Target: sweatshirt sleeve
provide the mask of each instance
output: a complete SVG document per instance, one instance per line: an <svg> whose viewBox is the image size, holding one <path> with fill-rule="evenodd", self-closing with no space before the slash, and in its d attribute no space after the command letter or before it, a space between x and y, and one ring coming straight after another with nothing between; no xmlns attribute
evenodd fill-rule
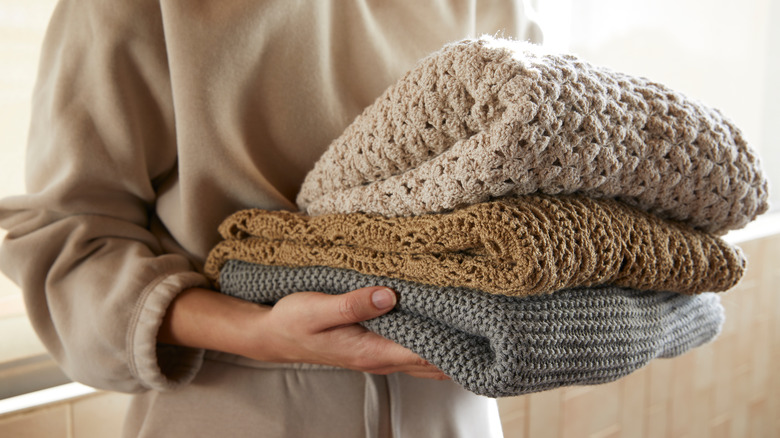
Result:
<svg viewBox="0 0 780 438"><path fill-rule="evenodd" d="M170 302L181 290L208 284L183 251L163 251L164 226L156 219L154 207L159 186L177 172L176 136L162 19L158 3L151 1L114 2L75 0L58 3L44 42L35 91L26 166L27 194L0 201L0 225L8 231L0 250L0 268L22 288L31 323L55 359L72 379L98 388L134 393L148 389L167 390L190 381L200 367L203 351L156 344L156 334Z"/></svg>

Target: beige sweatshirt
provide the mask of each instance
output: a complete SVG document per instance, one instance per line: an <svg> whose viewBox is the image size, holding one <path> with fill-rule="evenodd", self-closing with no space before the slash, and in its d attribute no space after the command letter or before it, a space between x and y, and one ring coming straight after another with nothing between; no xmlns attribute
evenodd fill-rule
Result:
<svg viewBox="0 0 780 438"><path fill-rule="evenodd" d="M73 379L98 387L129 392L170 389L190 381L200 367L204 352L156 345L156 333L169 303L183 289L208 284L200 272L208 250L218 242L217 225L228 215L242 208L291 209L302 179L322 152L362 110L421 57L456 39L504 30L504 35L539 41L539 28L527 18L520 1L420 1L318 0L144 1L118 2L75 0L58 4L42 51L27 158L27 193L0 202L0 225L9 231L0 251L0 267L22 287L32 323L50 352Z"/></svg>

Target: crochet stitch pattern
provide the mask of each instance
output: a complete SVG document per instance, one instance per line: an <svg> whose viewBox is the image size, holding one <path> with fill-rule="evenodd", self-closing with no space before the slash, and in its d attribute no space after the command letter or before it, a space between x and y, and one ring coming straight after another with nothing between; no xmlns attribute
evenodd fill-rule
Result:
<svg viewBox="0 0 780 438"><path fill-rule="evenodd" d="M297 199L299 207L310 215L359 212L401 216L440 212L506 195L579 193L590 197L616 199L664 218L685 222L695 228L718 235L741 227L768 209L768 184L758 159L736 127L719 112L655 82L595 66L573 56L543 53L541 48L525 43L484 37L452 44L425 58L363 111L331 145L305 179Z"/></svg>
<svg viewBox="0 0 780 438"><path fill-rule="evenodd" d="M554 294L521 298L492 295L468 289L432 287L389 278L363 275L353 271L321 267L292 268L257 265L239 261L227 261L221 273L222 293L255 302L270 304L296 291L313 290L334 294L381 284L392 288L400 294L396 309L379 317L360 323L366 328L408 348L436 366L467 390L490 397L512 396L566 386L604 383L615 380L640 368L653 359L674 357L717 337L725 319L718 295L709 293L692 296L666 292L642 292L614 287L564 290Z"/></svg>
<svg viewBox="0 0 780 438"><path fill-rule="evenodd" d="M222 264L229 259L272 265L297 266L326 266L351 269L367 274L388 276L430 285L467 287L495 294L522 296L549 293L565 288L606 284L643 290L660 290L691 294L709 291L724 291L735 285L743 274L745 261L740 250L716 237L677 223L660 219L616 201L573 196L530 195L467 206L449 213L390 218L359 213L310 217L300 213L251 209L235 212L220 225L220 232L225 239L213 248L205 264L206 275L216 282Z"/></svg>

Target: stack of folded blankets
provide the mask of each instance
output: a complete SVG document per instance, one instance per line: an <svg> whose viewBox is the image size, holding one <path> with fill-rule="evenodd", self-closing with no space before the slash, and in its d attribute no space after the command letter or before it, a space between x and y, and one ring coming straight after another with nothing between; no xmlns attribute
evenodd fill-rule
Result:
<svg viewBox="0 0 780 438"><path fill-rule="evenodd" d="M767 210L767 183L758 159L735 126L718 112L662 85L592 65L571 56L545 53L530 44L484 37L451 44L424 59L374 102L333 142L304 181L298 197L300 212L244 210L229 216L219 228L224 239L210 253L204 269L221 292L268 305L298 290L340 294L365 286L386 285L399 293L399 305L390 313L362 323L368 329L410 348L471 392L494 397L516 395L566 386L609 382L633 372L657 357L672 357L714 339L725 320L718 293L734 286L746 269L741 251L717 236L741 227Z"/></svg>

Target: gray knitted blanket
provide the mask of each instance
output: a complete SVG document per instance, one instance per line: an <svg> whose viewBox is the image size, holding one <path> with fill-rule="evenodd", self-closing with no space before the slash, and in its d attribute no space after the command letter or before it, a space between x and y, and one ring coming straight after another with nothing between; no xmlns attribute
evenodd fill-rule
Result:
<svg viewBox="0 0 780 438"><path fill-rule="evenodd" d="M701 230L717 234L741 227L768 209L767 181L758 159L737 128L718 111L655 82L598 67L571 56L545 53L529 44L489 38L454 43L425 58L366 109L325 152L304 181L297 199L299 207L311 215L360 212L402 217L450 210L460 205L480 203L494 197L542 192L550 195L577 193L596 198L614 198L663 218L681 221Z"/></svg>
<svg viewBox="0 0 780 438"><path fill-rule="evenodd" d="M300 291L315 291L337 294L368 286L385 285L400 293L399 304L389 313L361 324L368 329L409 348L436 366L467 390L490 397L510 396L541 391L563 386L596 384L610 382L641 368L654 358L674 357L715 338L721 329L724 317L719 297L712 293L690 296L664 292L644 292L613 287L563 290L553 294L519 298L488 294L469 289L428 286L396 279L366 275L349 270L321 267L293 268L261 265L232 260L223 266L220 276L221 292L257 303L272 303L289 294Z"/></svg>

